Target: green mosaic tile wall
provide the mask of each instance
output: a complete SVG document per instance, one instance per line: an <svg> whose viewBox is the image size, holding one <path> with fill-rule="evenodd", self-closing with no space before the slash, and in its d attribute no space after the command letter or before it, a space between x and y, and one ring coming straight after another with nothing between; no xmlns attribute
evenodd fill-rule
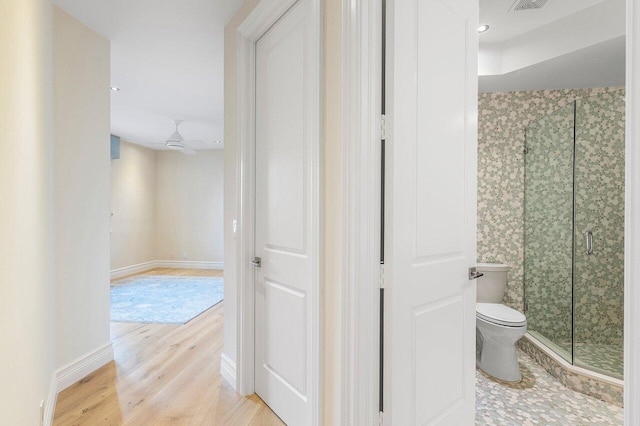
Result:
<svg viewBox="0 0 640 426"><path fill-rule="evenodd" d="M538 135L531 135L541 143L553 133L566 143L572 143L573 100L584 99L578 102L576 174L576 204L585 208L576 212L576 241L582 244L584 228L593 227L595 255L580 257L582 246L577 244L576 277L583 285L576 287L576 336L577 340L609 344L622 340L622 258L624 166L624 101L619 87L593 89L557 90L479 94L478 201L478 262L504 262L512 267L504 303L520 311L524 311L524 245L525 173L524 152L526 127L547 123L549 129L539 128ZM529 291L539 291L535 296L543 301L535 309L530 305L528 314L530 321L553 339L570 340L571 322L570 279L571 251L566 250L571 238L571 227L559 225L548 228L540 227L539 242L553 238L553 242L545 246L550 255L545 258L527 259L541 269L540 280L545 280L551 285L530 286ZM544 191L529 194L530 207L541 221L544 213L559 208L558 216L567 215L565 208L574 199L563 173L573 160L571 150L538 153L541 167L546 162L561 162L563 167L555 167L555 181L553 202L540 198ZM545 174L544 167L534 168L529 173Z"/></svg>

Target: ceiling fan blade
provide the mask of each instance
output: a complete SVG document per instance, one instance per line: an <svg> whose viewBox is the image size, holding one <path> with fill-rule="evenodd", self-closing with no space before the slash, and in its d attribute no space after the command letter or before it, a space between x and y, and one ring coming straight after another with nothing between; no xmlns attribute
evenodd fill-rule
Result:
<svg viewBox="0 0 640 426"><path fill-rule="evenodd" d="M195 150L185 147L180 150L183 154L190 155L195 155L197 152Z"/></svg>

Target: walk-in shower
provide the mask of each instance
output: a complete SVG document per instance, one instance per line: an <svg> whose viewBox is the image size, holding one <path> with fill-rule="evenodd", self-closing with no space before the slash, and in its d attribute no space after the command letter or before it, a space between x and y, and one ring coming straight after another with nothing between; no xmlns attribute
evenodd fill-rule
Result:
<svg viewBox="0 0 640 426"><path fill-rule="evenodd" d="M525 308L530 334L572 364L617 378L622 378L623 366L624 176L625 110L624 91L613 91L578 100L531 124L525 130L525 239L524 258Z"/></svg>

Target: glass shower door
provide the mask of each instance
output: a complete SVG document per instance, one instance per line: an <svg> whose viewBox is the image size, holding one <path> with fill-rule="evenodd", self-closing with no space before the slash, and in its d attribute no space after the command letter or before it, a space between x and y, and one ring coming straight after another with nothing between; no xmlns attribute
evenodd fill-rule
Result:
<svg viewBox="0 0 640 426"><path fill-rule="evenodd" d="M574 124L574 105L572 103L526 127L525 170L525 236L524 255L525 309L529 333L572 363L572 320L573 240Z"/></svg>
<svg viewBox="0 0 640 426"><path fill-rule="evenodd" d="M576 243L574 255L574 364L621 379L623 374L624 237L625 127L624 112L625 104L622 91L606 93L576 101L575 195L575 239Z"/></svg>

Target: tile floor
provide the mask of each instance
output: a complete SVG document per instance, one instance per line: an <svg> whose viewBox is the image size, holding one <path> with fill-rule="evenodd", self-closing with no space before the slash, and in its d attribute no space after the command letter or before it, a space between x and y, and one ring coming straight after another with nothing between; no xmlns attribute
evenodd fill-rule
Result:
<svg viewBox="0 0 640 426"><path fill-rule="evenodd" d="M607 375L620 379L623 377L623 362L624 354L622 341L618 344L605 344L585 343L576 342L574 358L576 365ZM530 334L569 362L573 362L571 357L572 346L571 342L561 341L552 341L540 333L533 330L528 330L529 335Z"/></svg>
<svg viewBox="0 0 640 426"><path fill-rule="evenodd" d="M576 343L575 348L575 352L576 364L596 371L605 374L612 375L617 378L622 378L624 370L623 367L623 357L624 359L623 345L610 345L583 343Z"/></svg>
<svg viewBox="0 0 640 426"><path fill-rule="evenodd" d="M553 425L573 426L592 425L623 425L623 409L571 390L563 386L525 354L519 350L520 367L524 379L518 384L500 383L487 377L483 372L477 371L476 425L506 426Z"/></svg>

